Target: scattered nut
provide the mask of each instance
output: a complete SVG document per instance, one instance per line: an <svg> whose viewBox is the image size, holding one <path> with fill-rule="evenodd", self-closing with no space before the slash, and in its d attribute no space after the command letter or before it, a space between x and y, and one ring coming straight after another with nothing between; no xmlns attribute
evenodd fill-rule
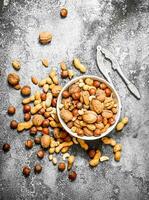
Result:
<svg viewBox="0 0 149 200"><path fill-rule="evenodd" d="M10 123L10 128L13 129L17 129L18 123L16 120L12 120Z"/></svg>
<svg viewBox="0 0 149 200"><path fill-rule="evenodd" d="M64 171L66 167L65 163L64 162L60 162L58 165L59 172L60 171Z"/></svg>
<svg viewBox="0 0 149 200"><path fill-rule="evenodd" d="M44 151L42 150L38 150L37 155L38 158L42 159L44 156Z"/></svg>
<svg viewBox="0 0 149 200"><path fill-rule="evenodd" d="M50 43L52 39L52 34L49 32L41 32L39 35L39 42L44 45Z"/></svg>
<svg viewBox="0 0 149 200"><path fill-rule="evenodd" d="M62 8L60 11L60 14L62 18L63 18L67 17L68 13L68 10L66 8Z"/></svg>
<svg viewBox="0 0 149 200"><path fill-rule="evenodd" d="M28 177L30 174L31 170L28 166L24 166L22 172L25 177Z"/></svg>
<svg viewBox="0 0 149 200"><path fill-rule="evenodd" d="M8 83L13 86L17 85L18 83L19 85L20 79L19 75L15 74L17 73L10 73L7 78Z"/></svg>
<svg viewBox="0 0 149 200"><path fill-rule="evenodd" d="M21 66L20 62L18 60L14 60L12 63L12 65L15 70L19 70Z"/></svg>
<svg viewBox="0 0 149 200"><path fill-rule="evenodd" d="M17 109L13 106L11 104L8 108L7 112L10 116L11 115L15 114L16 110Z"/></svg>
<svg viewBox="0 0 149 200"><path fill-rule="evenodd" d="M76 179L77 175L78 174L74 171L73 171L69 173L68 178L72 181L74 181Z"/></svg>
<svg viewBox="0 0 149 200"><path fill-rule="evenodd" d="M36 77L32 76L31 79L32 83L36 85L38 84L38 79Z"/></svg>
<svg viewBox="0 0 149 200"><path fill-rule="evenodd" d="M45 134L41 137L41 146L44 148L48 148L50 146L51 140L50 136Z"/></svg>
<svg viewBox="0 0 149 200"><path fill-rule="evenodd" d="M42 62L43 66L48 67L49 63L48 59L43 59Z"/></svg>
<svg viewBox="0 0 149 200"><path fill-rule="evenodd" d="M40 164L36 164L34 167L34 170L35 174L39 174L42 170L42 166Z"/></svg>
<svg viewBox="0 0 149 200"><path fill-rule="evenodd" d="M33 146L33 141L32 140L28 140L25 142L25 146L27 149L31 149Z"/></svg>
<svg viewBox="0 0 149 200"><path fill-rule="evenodd" d="M4 152L8 152L10 149L10 144L6 143L5 143L2 148Z"/></svg>
<svg viewBox="0 0 149 200"><path fill-rule="evenodd" d="M31 90L30 86L23 86L21 89L21 94L24 96L29 96L31 94Z"/></svg>

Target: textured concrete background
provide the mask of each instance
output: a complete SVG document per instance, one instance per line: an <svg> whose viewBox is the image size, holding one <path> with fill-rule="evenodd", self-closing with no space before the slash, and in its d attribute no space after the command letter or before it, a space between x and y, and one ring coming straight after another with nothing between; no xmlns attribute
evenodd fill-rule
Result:
<svg viewBox="0 0 149 200"><path fill-rule="evenodd" d="M40 199L98 200L145 200L149 199L149 95L149 1L144 0L68 0L66 3L69 13L66 19L59 18L59 11L63 3L57 0L0 0L0 70L1 68L0 78L0 149L4 142L9 142L12 146L11 151L5 154L0 150L0 199L29 199ZM35 153L39 147L35 147L29 151L24 150L24 141L31 136L26 132L19 134L9 129L9 122L13 117L6 116L6 111L9 104L15 105L17 109L15 118L19 120L23 117L20 105L22 98L18 91L9 88L6 82L6 75L13 70L11 66L11 60L16 58L20 59L22 63L22 67L19 73L21 77L21 84L31 84L30 77L34 74L40 78L45 77L49 70L41 66L41 59L47 57L50 61L50 67L53 66L57 67L59 62L65 60L70 67L73 56L78 56L88 67L88 74L100 74L95 63L96 53L96 46L99 44L110 49L117 57L126 76L139 88L142 97L140 101L136 100L129 92L124 84L116 72L112 72L112 78L115 86L121 96L123 108L122 115L127 115L130 119L129 124L124 129L121 134L112 133L111 135L123 144L122 160L117 164L113 159L113 155L110 147L100 146L104 154L110 156L110 161L100 164L96 169L91 169L88 165L88 158L85 153L79 147L75 147L72 151L77 156L75 168L78 174L76 182L70 183L67 177L67 172L59 173L56 168L49 162L47 157L42 160L43 170L40 175L35 175L31 173L30 177L26 179L21 175L21 168L24 164L28 164L32 168L37 161ZM40 31L51 31L53 34L53 40L50 45L40 46L38 42L38 35ZM37 87L32 85L34 91Z"/></svg>

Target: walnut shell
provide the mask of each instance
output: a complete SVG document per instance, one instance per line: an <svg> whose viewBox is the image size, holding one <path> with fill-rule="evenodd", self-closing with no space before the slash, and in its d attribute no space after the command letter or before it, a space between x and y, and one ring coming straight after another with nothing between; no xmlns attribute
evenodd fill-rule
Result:
<svg viewBox="0 0 149 200"><path fill-rule="evenodd" d="M73 116L72 113L68 110L62 109L60 112L62 118L66 123L72 120Z"/></svg>
<svg viewBox="0 0 149 200"><path fill-rule="evenodd" d="M86 111L84 115L82 115L83 119L83 121L90 124L96 122L97 118L97 114L93 111L87 111L87 113Z"/></svg>
<svg viewBox="0 0 149 200"><path fill-rule="evenodd" d="M19 75L18 75L15 73L10 73L7 78L8 83L13 86L17 85L20 81L20 79Z"/></svg>
<svg viewBox="0 0 149 200"><path fill-rule="evenodd" d="M90 106L91 110L95 111L98 115L99 114L103 111L104 106L100 101L96 99L92 99L92 102L91 100Z"/></svg>

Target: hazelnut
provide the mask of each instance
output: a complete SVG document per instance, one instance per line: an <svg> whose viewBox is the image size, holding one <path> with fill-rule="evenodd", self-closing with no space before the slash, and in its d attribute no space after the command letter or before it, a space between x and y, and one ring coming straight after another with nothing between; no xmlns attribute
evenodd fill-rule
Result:
<svg viewBox="0 0 149 200"><path fill-rule="evenodd" d="M96 93L96 89L92 88L89 90L89 94L91 95L95 95Z"/></svg>
<svg viewBox="0 0 149 200"><path fill-rule="evenodd" d="M78 174L74 171L73 171L69 173L68 178L72 181L74 181L76 179L77 175Z"/></svg>
<svg viewBox="0 0 149 200"><path fill-rule="evenodd" d="M38 114L43 115L44 115L45 111L45 109L43 108L41 108L38 113Z"/></svg>
<svg viewBox="0 0 149 200"><path fill-rule="evenodd" d="M61 73L61 77L63 78L67 78L69 74L67 70L63 70Z"/></svg>
<svg viewBox="0 0 149 200"><path fill-rule="evenodd" d="M8 108L7 112L10 116L11 115L15 114L16 110L17 109L13 106L11 104Z"/></svg>
<svg viewBox="0 0 149 200"><path fill-rule="evenodd" d="M94 136L98 136L101 135L101 130L100 129L96 129L94 132Z"/></svg>
<svg viewBox="0 0 149 200"><path fill-rule="evenodd" d="M94 80L93 82L93 86L97 88L100 86L100 82L98 80Z"/></svg>
<svg viewBox="0 0 149 200"><path fill-rule="evenodd" d="M4 147L2 148L4 152L8 152L10 149L10 144L6 143L2 146Z"/></svg>
<svg viewBox="0 0 149 200"><path fill-rule="evenodd" d="M34 125L30 130L30 135L36 135L37 133L37 129Z"/></svg>
<svg viewBox="0 0 149 200"><path fill-rule="evenodd" d="M22 173L24 173L22 174L26 177L30 175L31 170L28 166L24 166L23 169Z"/></svg>
<svg viewBox="0 0 149 200"><path fill-rule="evenodd" d="M33 146L33 141L32 140L28 140L25 142L25 146L27 149L31 149Z"/></svg>
<svg viewBox="0 0 149 200"><path fill-rule="evenodd" d="M47 128L43 128L42 130L42 134L50 135L49 134L49 129Z"/></svg>
<svg viewBox="0 0 149 200"><path fill-rule="evenodd" d="M108 121L110 125L113 125L115 123L115 119L113 118L109 118Z"/></svg>
<svg viewBox="0 0 149 200"><path fill-rule="evenodd" d="M101 83L100 86L101 89L105 90L107 87L108 86L104 83Z"/></svg>
<svg viewBox="0 0 149 200"><path fill-rule="evenodd" d="M44 152L41 148L41 150L38 150L37 154L38 158L42 159L44 156Z"/></svg>
<svg viewBox="0 0 149 200"><path fill-rule="evenodd" d="M68 10L66 8L62 8L60 11L60 16L63 18L67 17L68 13Z"/></svg>
<svg viewBox="0 0 149 200"><path fill-rule="evenodd" d="M48 119L44 119L42 123L42 127L45 128L49 126L49 120Z"/></svg>
<svg viewBox="0 0 149 200"><path fill-rule="evenodd" d="M77 93L73 93L72 96L73 99L76 100L80 99L81 94L79 93L81 92L75 92Z"/></svg>
<svg viewBox="0 0 149 200"><path fill-rule="evenodd" d="M97 122L102 122L103 118L100 114L99 116L98 114L96 122L99 123Z"/></svg>
<svg viewBox="0 0 149 200"><path fill-rule="evenodd" d="M45 101L47 97L46 93L41 93L40 97L42 101Z"/></svg>
<svg viewBox="0 0 149 200"><path fill-rule="evenodd" d="M29 121L31 118L31 114L29 113L25 113L24 116L24 121Z"/></svg>
<svg viewBox="0 0 149 200"><path fill-rule="evenodd" d="M53 98L51 103L52 107L56 107L57 103L57 99L55 98Z"/></svg>
<svg viewBox="0 0 149 200"><path fill-rule="evenodd" d="M58 165L59 172L60 171L64 171L66 166L65 167L65 163L64 162L60 162Z"/></svg>
<svg viewBox="0 0 149 200"><path fill-rule="evenodd" d="M77 116L78 114L78 109L73 109L72 113L74 115L72 116Z"/></svg>
<svg viewBox="0 0 149 200"><path fill-rule="evenodd" d="M13 129L16 129L18 125L18 122L16 120L12 120L10 123L10 127Z"/></svg>
<svg viewBox="0 0 149 200"><path fill-rule="evenodd" d="M35 144L40 144L41 140L41 138L39 137L35 137L34 140Z"/></svg>
<svg viewBox="0 0 149 200"><path fill-rule="evenodd" d="M31 108L31 106L27 104L23 106L23 112L26 113L30 112Z"/></svg>
<svg viewBox="0 0 149 200"><path fill-rule="evenodd" d="M66 90L64 91L63 91L62 95L64 98L68 98L70 95L68 91Z"/></svg>
<svg viewBox="0 0 149 200"><path fill-rule="evenodd" d="M42 170L42 166L40 164L36 164L34 167L34 172L39 174Z"/></svg>
<svg viewBox="0 0 149 200"><path fill-rule="evenodd" d="M93 149L90 149L88 152L88 154L90 158L94 158L94 157L96 153L97 152Z"/></svg>
<svg viewBox="0 0 149 200"><path fill-rule="evenodd" d="M8 83L13 86L17 85L19 82L20 81L20 77L15 73L10 73L7 78Z"/></svg>
<svg viewBox="0 0 149 200"><path fill-rule="evenodd" d="M106 88L105 91L107 97L110 97L111 95L111 90L108 88Z"/></svg>
<svg viewBox="0 0 149 200"><path fill-rule="evenodd" d="M30 86L26 86L28 85L24 86L21 88L21 94L24 96L29 96L31 94L31 90Z"/></svg>
<svg viewBox="0 0 149 200"><path fill-rule="evenodd" d="M107 118L103 118L103 124L106 125L107 125L108 121Z"/></svg>

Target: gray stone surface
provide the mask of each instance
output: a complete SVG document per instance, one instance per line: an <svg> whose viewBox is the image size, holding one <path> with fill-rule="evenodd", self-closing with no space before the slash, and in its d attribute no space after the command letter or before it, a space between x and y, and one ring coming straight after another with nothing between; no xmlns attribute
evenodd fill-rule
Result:
<svg viewBox="0 0 149 200"><path fill-rule="evenodd" d="M0 150L0 199L29 199L42 199L97 200L145 200L149 199L149 99L149 1L144 0L68 0L66 3L69 13L67 19L61 19L59 15L59 11L63 3L57 0L1 0L0 5L0 70L1 68L0 78L0 148L5 141L11 144L11 151L5 154ZM13 70L11 66L11 61L16 58L20 59L22 63L22 67L19 73L21 77L21 84L31 84L30 77L34 74L40 78L45 77L50 69L46 69L41 66L41 59L47 57L50 61L50 67L54 66L58 69L58 63L64 59L70 67L74 56L78 56L88 67L88 74L97 74L101 75L97 68L95 60L96 56L96 46L100 44L109 49L115 54L124 72L129 79L136 84L140 91L142 96L140 101L136 100L129 92L124 84L116 72L112 72L112 77L114 84L120 95L123 107L122 114L129 116L129 123L120 134L112 133L111 135L119 142L123 144L122 160L117 164L113 159L113 155L110 147L99 146L105 155L110 156L110 161L99 165L96 169L91 169L88 165L88 158L84 152L78 146L71 150L77 156L75 166L78 176L76 182L70 183L67 177L67 172L59 173L56 168L49 162L47 157L41 161L43 168L41 175L36 175L32 172L29 178L25 179L21 173L21 169L24 164L28 164L32 169L36 162L39 162L36 157L35 152L40 147L35 147L29 151L24 150L24 141L31 136L26 132L19 134L15 131L10 130L9 125L10 120L14 117L8 117L6 111L9 104L15 105L17 109L15 117L18 120L22 119L23 117L20 105L22 98L18 91L14 90L7 85L6 80L6 75ZM53 35L53 40L50 45L42 46L38 44L38 35L40 31L51 31ZM80 74L76 70L76 76ZM34 91L36 87L32 85ZM97 140L96 145L99 145Z"/></svg>

